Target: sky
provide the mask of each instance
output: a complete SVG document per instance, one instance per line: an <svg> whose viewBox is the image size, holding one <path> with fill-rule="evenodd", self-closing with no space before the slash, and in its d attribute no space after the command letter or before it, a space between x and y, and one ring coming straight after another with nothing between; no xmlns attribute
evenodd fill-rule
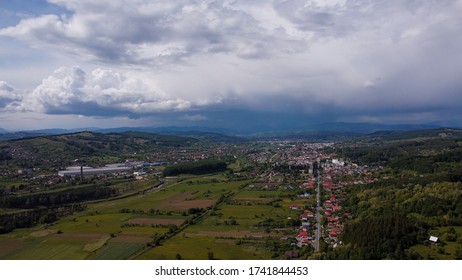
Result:
<svg viewBox="0 0 462 280"><path fill-rule="evenodd" d="M172 1L148 0L0 0L0 127L9 130L23 130L53 128L144 126L178 126L217 127L231 129L301 129L311 124L329 122L351 122L393 124L427 124L462 127L462 0L194 0Z"/></svg>

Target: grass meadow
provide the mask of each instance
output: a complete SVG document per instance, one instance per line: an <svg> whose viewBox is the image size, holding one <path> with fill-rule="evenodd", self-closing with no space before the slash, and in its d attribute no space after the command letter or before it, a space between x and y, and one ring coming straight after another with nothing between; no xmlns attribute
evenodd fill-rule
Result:
<svg viewBox="0 0 462 280"><path fill-rule="evenodd" d="M214 205L222 195L236 194L249 182L241 181L224 182L221 174L213 176L200 176L171 179L167 186L140 194L120 199L89 203L84 211L62 218L51 224L38 226L26 229L18 229L5 235L0 236L0 259L125 259L144 249L156 236L166 234L169 230L169 223L179 225L189 218L188 209L196 207L205 208ZM206 246L216 246L229 254L222 253L223 257L238 258L239 253L249 257L253 254L247 249L241 252L229 244L221 242L216 243L215 238L204 238L197 236L198 240L193 241L197 238L188 238L187 241L197 247ZM122 188L130 187L135 192L157 182L146 181L141 183L134 182L133 186L126 182L120 183ZM165 249L178 238L181 238L181 234L167 241ZM244 221L248 217L242 217L242 225L251 224ZM138 224L132 222L143 221Z"/></svg>

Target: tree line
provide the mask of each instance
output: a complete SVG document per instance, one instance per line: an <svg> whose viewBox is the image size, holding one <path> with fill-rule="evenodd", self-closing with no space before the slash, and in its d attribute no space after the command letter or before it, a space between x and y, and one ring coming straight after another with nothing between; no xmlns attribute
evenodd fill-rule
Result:
<svg viewBox="0 0 462 280"><path fill-rule="evenodd" d="M86 206L79 204L74 204L65 206L48 208L41 208L24 211L19 212L11 213L0 214L0 234L2 234L10 232L17 228L22 228L31 227L36 225L40 223L51 223L55 221L59 218L64 216L69 215L75 212L84 210Z"/></svg>
<svg viewBox="0 0 462 280"><path fill-rule="evenodd" d="M416 243L416 229L413 222L403 213L394 212L383 215L368 217L356 221L352 223L347 223L343 235L343 242L348 245L349 254L348 258L359 259L401 259L405 258L405 250Z"/></svg>
<svg viewBox="0 0 462 280"><path fill-rule="evenodd" d="M194 162L188 163L181 163L166 167L163 172L163 176L174 176L182 174L188 174L199 175L211 173L220 172L226 171L227 167L227 162L220 160L209 159L207 160L202 160Z"/></svg>
<svg viewBox="0 0 462 280"><path fill-rule="evenodd" d="M117 190L109 187L91 185L93 186L88 186L64 190L55 192L35 193L17 196L13 195L5 196L0 196L0 208L13 208L30 209L45 206L47 207L58 206L66 204L92 200L101 199L117 195Z"/></svg>

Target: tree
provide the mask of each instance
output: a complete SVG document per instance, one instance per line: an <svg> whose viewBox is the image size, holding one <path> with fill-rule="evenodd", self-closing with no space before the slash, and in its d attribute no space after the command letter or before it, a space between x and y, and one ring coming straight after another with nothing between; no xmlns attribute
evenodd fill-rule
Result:
<svg viewBox="0 0 462 280"><path fill-rule="evenodd" d="M455 252L455 259L458 260L462 260L462 246L458 246Z"/></svg>

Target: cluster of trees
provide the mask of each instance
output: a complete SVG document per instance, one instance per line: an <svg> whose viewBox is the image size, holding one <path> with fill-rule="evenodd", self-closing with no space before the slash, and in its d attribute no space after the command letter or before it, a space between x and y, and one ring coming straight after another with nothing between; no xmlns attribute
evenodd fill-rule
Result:
<svg viewBox="0 0 462 280"><path fill-rule="evenodd" d="M399 142L394 141L389 143L368 143L358 147L344 147L335 151L339 154L361 164L374 164L378 163L389 167L396 172L401 172L407 170L413 171L422 174L447 173L458 173L462 165L462 149L457 143L462 139L448 139L443 138L424 141L418 139Z"/></svg>
<svg viewBox="0 0 462 280"><path fill-rule="evenodd" d="M405 254L405 250L416 243L416 236L417 232L413 222L403 213L395 212L377 216L367 217L356 221L352 223L347 223L343 235L343 242L347 245L348 255L346 258L369 259L401 259L406 258Z"/></svg>
<svg viewBox="0 0 462 280"><path fill-rule="evenodd" d="M182 174L188 174L199 175L211 173L220 172L226 171L227 167L227 162L220 160L208 159L210 160L203 160L195 162L178 164L171 166L166 167L163 172L163 176L174 176Z"/></svg>
<svg viewBox="0 0 462 280"><path fill-rule="evenodd" d="M444 172L456 172L460 169L462 161L462 150L459 149L454 150L435 155L425 156L418 156L414 155L397 157L389 161L389 166L395 170L403 171L404 170L410 170L415 171L422 174Z"/></svg>
<svg viewBox="0 0 462 280"><path fill-rule="evenodd" d="M407 250L417 244L424 244L430 235L430 230L440 227L451 226L462 226L462 175L460 171L462 167L462 151L460 135L456 136L421 138L403 138L404 141L390 137L387 142L377 141L366 142L359 146L342 147L336 150L339 155L350 158L354 162L370 165L377 164L385 166L384 174L378 176L387 176L389 180L381 180L364 186L353 186L349 188L344 207L346 211L354 213L357 218L345 224L345 229L341 238L345 246L339 249L326 249L324 257L338 259L380 259L387 258L394 259L423 258L414 250Z"/></svg>
<svg viewBox="0 0 462 280"><path fill-rule="evenodd" d="M0 234L7 233L12 231L17 228L23 228L35 226L36 224L43 223L50 223L55 221L59 218L64 216L69 215L77 211L81 211L85 209L85 205L74 204L63 207L42 208L25 211L10 213L0 214Z"/></svg>
<svg viewBox="0 0 462 280"><path fill-rule="evenodd" d="M255 224L254 227L259 228L271 229L278 228L282 228L288 226L289 224L286 220L280 219L267 218Z"/></svg>
<svg viewBox="0 0 462 280"><path fill-rule="evenodd" d="M268 249L272 252L272 254L271 258L276 259L278 259L284 257L286 252L290 250L290 251L294 251L294 247L291 243L293 242L290 240L282 240L279 238L276 238L268 237L264 239L264 247ZM305 246L306 249L312 249L307 247L309 247L310 246Z"/></svg>
<svg viewBox="0 0 462 280"><path fill-rule="evenodd" d="M422 258L413 251L406 250L417 244L423 244L428 238L430 229L445 226L462 226L462 183L446 182L435 182L424 185L416 184L397 184L392 180L360 187L353 187L349 189L348 198L345 202L345 208L356 215L357 219L345 224L345 230L342 237L345 247L327 252L327 258L342 259L381 259L385 258L398 259Z"/></svg>
<svg viewBox="0 0 462 280"><path fill-rule="evenodd" d="M205 208L189 208L187 213L190 215L199 215L203 214L205 210L203 209Z"/></svg>
<svg viewBox="0 0 462 280"><path fill-rule="evenodd" d="M383 182L370 185L366 187L351 187L345 207L358 216L362 216L381 215L387 212L403 212L409 214L416 214L421 220L434 226L449 225L462 225L462 182L435 182L424 185L416 184L403 184L399 185L384 180Z"/></svg>
<svg viewBox="0 0 462 280"><path fill-rule="evenodd" d="M117 190L104 186L96 186L88 186L54 192L36 193L18 196L0 196L0 208L23 208L29 209L44 206L50 207L79 202L100 199L117 195Z"/></svg>
<svg viewBox="0 0 462 280"><path fill-rule="evenodd" d="M9 160L13 159L12 158L11 156L6 150L2 149L0 151L0 161Z"/></svg>

